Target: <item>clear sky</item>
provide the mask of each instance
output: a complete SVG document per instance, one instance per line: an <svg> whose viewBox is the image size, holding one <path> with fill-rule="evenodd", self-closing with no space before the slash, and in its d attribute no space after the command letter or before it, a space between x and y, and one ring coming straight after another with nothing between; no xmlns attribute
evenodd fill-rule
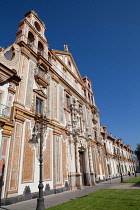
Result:
<svg viewBox="0 0 140 210"><path fill-rule="evenodd" d="M140 59L140 0L77 0L73 1L61 0L53 0L49 1L45 0L35 1L28 0L21 1L11 0L4 0L0 6L0 23L1 28L0 33L0 45L4 47L14 42L18 26L19 21L24 18L24 14L30 10L35 10L41 19L45 24L47 28L46 35L50 49L63 50L63 44L69 44L69 50L72 54L78 67L82 77L87 76L92 81L92 85L95 96L95 100L100 112L101 124L108 127L108 133L110 133L117 138L122 138L125 144L129 144L134 151L137 143L140 143Z"/></svg>

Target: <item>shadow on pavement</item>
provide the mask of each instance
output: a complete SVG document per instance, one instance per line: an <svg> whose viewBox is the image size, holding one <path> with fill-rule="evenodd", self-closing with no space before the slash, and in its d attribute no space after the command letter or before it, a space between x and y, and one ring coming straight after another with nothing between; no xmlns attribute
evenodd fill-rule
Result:
<svg viewBox="0 0 140 210"><path fill-rule="evenodd" d="M132 187L140 187L140 183L136 183L131 186Z"/></svg>

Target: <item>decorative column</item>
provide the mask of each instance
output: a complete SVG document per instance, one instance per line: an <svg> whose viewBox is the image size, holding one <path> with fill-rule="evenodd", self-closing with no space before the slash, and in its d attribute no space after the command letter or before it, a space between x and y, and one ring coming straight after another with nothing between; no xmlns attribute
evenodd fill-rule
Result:
<svg viewBox="0 0 140 210"><path fill-rule="evenodd" d="M76 137L75 146L75 159L76 173L76 185L77 189L81 189L82 187L82 175L80 171L80 167L79 156L79 152L77 139Z"/></svg>
<svg viewBox="0 0 140 210"><path fill-rule="evenodd" d="M84 183L88 186L91 185L90 172L89 163L90 165L89 160L89 155L88 157L89 153L89 148L87 148L85 152L85 164L86 162L85 167L86 171L85 172L85 176L86 178L85 179L86 183Z"/></svg>
<svg viewBox="0 0 140 210"><path fill-rule="evenodd" d="M93 166L93 161L92 156L91 145L88 149L89 161L90 171L91 181L91 185L95 185L95 176Z"/></svg>
<svg viewBox="0 0 140 210"><path fill-rule="evenodd" d="M76 173L78 173L79 175L80 171L80 167L79 158L79 154L78 143L76 140L75 145L75 157L76 169Z"/></svg>

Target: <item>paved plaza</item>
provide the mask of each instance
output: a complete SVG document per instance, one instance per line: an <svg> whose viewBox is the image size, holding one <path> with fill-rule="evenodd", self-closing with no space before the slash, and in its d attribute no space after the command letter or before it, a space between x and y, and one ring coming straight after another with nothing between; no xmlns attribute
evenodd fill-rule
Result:
<svg viewBox="0 0 140 210"><path fill-rule="evenodd" d="M101 182L97 184L94 186L85 186L82 190L66 191L61 193L49 195L44 197L45 205L46 208L50 207L63 203L88 194L101 189L140 189L140 184L121 184L120 182L120 178L115 178L117 179L113 179L111 185L109 180L104 182ZM0 207L0 209L7 210L26 210L24 209L34 210L36 209L37 199L33 199L31 200L30 200L14 204ZM125 180L129 179L130 178L129 176L125 176L124 179Z"/></svg>

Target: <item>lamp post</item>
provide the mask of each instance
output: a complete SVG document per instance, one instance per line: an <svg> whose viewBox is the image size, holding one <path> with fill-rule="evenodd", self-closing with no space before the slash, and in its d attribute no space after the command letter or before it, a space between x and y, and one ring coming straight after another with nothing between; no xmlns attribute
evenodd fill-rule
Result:
<svg viewBox="0 0 140 210"><path fill-rule="evenodd" d="M120 157L118 157L119 165L121 178L121 183L123 183L123 178L122 171L120 163ZM120 155L120 154L119 153L119 155Z"/></svg>
<svg viewBox="0 0 140 210"><path fill-rule="evenodd" d="M133 161L133 165L134 173L135 177L137 177L136 170L136 166L134 166L134 158Z"/></svg>
<svg viewBox="0 0 140 210"><path fill-rule="evenodd" d="M40 125L40 147L39 162L39 186L38 184L39 191L39 195L37 201L37 205L36 210L45 210L44 200L43 195L43 175L42 171L43 167L43 116L42 113L38 119L38 121ZM36 137L35 130L35 125L34 127L32 137L33 138L29 140L29 143L33 144L37 144L38 142L37 135Z"/></svg>

